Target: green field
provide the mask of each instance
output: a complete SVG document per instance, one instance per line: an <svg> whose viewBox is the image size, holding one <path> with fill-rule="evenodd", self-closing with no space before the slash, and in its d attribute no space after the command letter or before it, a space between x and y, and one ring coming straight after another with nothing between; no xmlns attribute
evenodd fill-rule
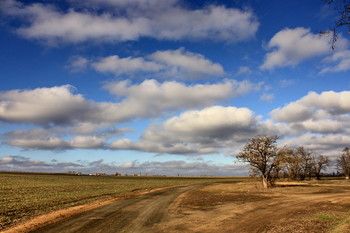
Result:
<svg viewBox="0 0 350 233"><path fill-rule="evenodd" d="M220 182L239 181L246 178L214 178L168 177L150 177L152 176L136 177L94 176L83 176L59 174L43 174L21 173L0 173L0 230L1 230L37 215L60 209L88 203L101 199L117 197L136 192L149 190L157 188L179 185L183 185L208 182Z"/></svg>

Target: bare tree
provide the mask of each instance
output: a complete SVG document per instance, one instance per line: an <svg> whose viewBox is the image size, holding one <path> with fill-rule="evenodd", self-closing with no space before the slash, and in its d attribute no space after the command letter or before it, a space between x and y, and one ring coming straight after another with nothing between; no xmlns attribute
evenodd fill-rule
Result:
<svg viewBox="0 0 350 233"><path fill-rule="evenodd" d="M337 167L346 177L346 179L349 179L350 175L350 149L347 147L345 147L342 151L342 152L341 156L337 159Z"/></svg>
<svg viewBox="0 0 350 233"><path fill-rule="evenodd" d="M295 150L296 156L300 157L301 167L300 180L305 180L306 176L307 177L311 178L312 174L312 151L310 150L308 150L302 146L300 147L299 147Z"/></svg>
<svg viewBox="0 0 350 233"><path fill-rule="evenodd" d="M276 144L277 136L260 136L260 135L250 139L250 142L246 144L243 150L236 157L240 160L246 162L250 164L252 173L255 175L260 175L262 178L263 187L266 188L273 186L275 168L279 165L280 161L279 157L280 155L279 150Z"/></svg>
<svg viewBox="0 0 350 233"><path fill-rule="evenodd" d="M331 48L334 49L335 45L336 40L337 42L338 36L337 29L344 26L348 27L348 31L350 34L350 0L325 0L327 4L331 4L335 5L335 8L338 12L339 16L335 22L335 25L333 26L328 30L320 32L321 36L323 34L332 34L332 44Z"/></svg>
<svg viewBox="0 0 350 233"><path fill-rule="evenodd" d="M326 157L322 155L318 155L320 156L314 156L312 159L312 168L313 172L316 177L317 180L321 179L320 178L321 171L326 169L330 161L329 158Z"/></svg>
<svg viewBox="0 0 350 233"><path fill-rule="evenodd" d="M302 167L302 160L300 156L296 156L298 155L294 152L297 150L290 149L286 149L282 158L283 167L285 170L286 175L292 180L300 180L301 175L303 170Z"/></svg>
<svg viewBox="0 0 350 233"><path fill-rule="evenodd" d="M295 149L285 149L283 155L284 156L280 159L282 160L282 165L287 176L292 180L305 180L306 177L309 177L311 180L311 177L314 173L314 163L312 155L313 151L309 150L306 149L302 146Z"/></svg>

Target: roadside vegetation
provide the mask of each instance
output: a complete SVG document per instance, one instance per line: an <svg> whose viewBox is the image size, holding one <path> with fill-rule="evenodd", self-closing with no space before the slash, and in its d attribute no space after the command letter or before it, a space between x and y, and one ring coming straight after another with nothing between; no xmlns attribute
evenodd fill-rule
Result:
<svg viewBox="0 0 350 233"><path fill-rule="evenodd" d="M149 176L131 177L101 176L89 176L67 175L61 174L57 175L51 174L19 173L5 173L0 173L0 230L4 229L35 216L47 213L56 210L88 203L98 200L126 196L158 188L208 182L223 182L240 181L245 178L213 178L169 177L153 177Z"/></svg>

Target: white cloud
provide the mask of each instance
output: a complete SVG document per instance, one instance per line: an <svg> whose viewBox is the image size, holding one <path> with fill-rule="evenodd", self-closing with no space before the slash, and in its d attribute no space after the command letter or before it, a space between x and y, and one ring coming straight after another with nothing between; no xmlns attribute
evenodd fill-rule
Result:
<svg viewBox="0 0 350 233"><path fill-rule="evenodd" d="M327 91L319 94L312 92L300 99L294 102L292 102L282 108L277 108L270 113L273 120L291 123L289 127L293 128L301 132L306 132L327 134L332 133L341 133L345 132L349 129L350 111L350 92L346 91L340 92Z"/></svg>
<svg viewBox="0 0 350 233"><path fill-rule="evenodd" d="M245 165L232 163L227 165L218 164L214 164L210 162L188 162L177 160L163 162L155 161L148 161L141 163L137 161L132 161L126 162L120 165L116 165L113 163L106 163L101 159L96 161L88 162L77 161L75 162L60 162L56 161L46 162L38 160L33 160L23 156L11 156L0 157L0 170L5 171L12 171L14 170L36 172L66 172L70 171L81 172L87 174L101 173L114 174L117 172L124 174L133 174L164 175L175 176L179 175L184 176L199 176L203 175L216 176L248 176L248 167Z"/></svg>
<svg viewBox="0 0 350 233"><path fill-rule="evenodd" d="M66 68L70 70L72 72L76 72L83 71L87 68L89 64L89 60L83 57L79 56L75 56L70 59L69 63Z"/></svg>
<svg viewBox="0 0 350 233"><path fill-rule="evenodd" d="M129 57L125 58L119 58L119 56L115 55L114 56L110 56L103 58L96 62L92 63L93 69L94 67L97 71L104 72L109 72L113 73L117 75L123 74L127 74L137 72L155 72L160 70L164 67L163 66L157 63L151 61L147 61L142 58L133 58Z"/></svg>
<svg viewBox="0 0 350 233"><path fill-rule="evenodd" d="M131 168L135 166L134 162L132 161L128 161L130 162L126 162L120 166L125 169L127 168Z"/></svg>
<svg viewBox="0 0 350 233"><path fill-rule="evenodd" d="M171 77L177 79L199 78L203 79L208 77L217 76L223 76L225 73L223 68L220 64L210 61L201 54L194 53L187 51L183 48L175 50L158 51L145 57L131 57L121 58L116 55L100 58L99 60L91 62L91 66L96 70L100 72L105 72L112 73L116 75L120 75L125 74L130 75L136 73L147 72L152 75L163 79Z"/></svg>
<svg viewBox="0 0 350 233"><path fill-rule="evenodd" d="M15 90L0 92L0 121L15 123L31 123L41 125L63 125L82 124L86 122L93 124L110 124L128 121L133 119L160 116L165 112L174 111L207 106L222 101L247 93L259 87L247 81L240 82L233 80L226 81L218 84L205 84L187 85L177 82L168 82L160 83L154 80L146 80L139 84L132 85L127 81L110 83L105 86L111 93L125 98L120 102L95 102L87 100L80 94L74 94L71 86L64 86L48 88L39 88L31 90Z"/></svg>
<svg viewBox="0 0 350 233"><path fill-rule="evenodd" d="M157 114L161 111L178 110L192 108L204 107L209 105L235 97L239 95L245 94L260 87L247 81L240 82L233 80L227 80L221 83L213 84L204 84L186 85L183 83L173 81L160 83L155 80L146 80L139 84L131 85L129 81L124 81L106 84L105 88L111 93L118 96L125 96L129 97L122 102L120 108L129 113L138 111L144 112L151 116Z"/></svg>
<svg viewBox="0 0 350 233"><path fill-rule="evenodd" d="M274 94L271 94L265 93L261 95L260 98L261 101L271 102L274 98L275 97Z"/></svg>
<svg viewBox="0 0 350 233"><path fill-rule="evenodd" d="M66 132L62 128L59 132L57 129L33 129L29 130L21 130L13 131L3 135L10 140L4 142L5 144L13 146L20 147L24 149L29 149L52 150L64 150L77 148L86 149L96 149L98 148L103 149L104 147L106 138L99 136L84 136L78 135L73 138L68 140L62 138Z"/></svg>
<svg viewBox="0 0 350 233"><path fill-rule="evenodd" d="M198 111L188 111L181 114L180 116L171 118L164 123L164 129L168 131L175 132L181 135L181 134L197 136L207 136L220 137L225 134L226 131L230 131L232 133L245 129L255 123L255 119L252 111L246 108L225 107L219 106L214 106Z"/></svg>
<svg viewBox="0 0 350 233"><path fill-rule="evenodd" d="M278 108L273 110L270 114L271 115L273 120L288 122L292 122L301 121L309 119L312 115L313 114L312 109L298 102L293 102L282 108Z"/></svg>
<svg viewBox="0 0 350 233"><path fill-rule="evenodd" d="M228 80L222 83L214 84L205 84L187 85L177 82L168 82L160 83L154 80L146 80L141 83L133 85L129 82L125 81L110 83L105 86L110 92L123 98L120 102L97 102L86 100L82 95L73 93L74 89L70 86L66 86L47 88L39 88L31 90L13 90L0 93L0 120L9 123L26 123L39 125L45 127L41 129L20 130L9 132L3 135L9 139L3 143L27 149L54 149L61 150L79 148L106 148L106 142L110 137L120 136L131 129L118 129L113 125L132 120L163 116L167 114L195 108L204 107L236 97L258 88L259 86L246 81L239 82L234 80ZM210 147L203 149L199 149L192 145L184 145L176 142L171 145L155 145L148 143L138 143L135 149L163 153L177 153L184 152L193 154L198 153L211 153L215 151ZM134 142L126 147L135 147ZM230 120L230 123L239 118ZM246 116L250 115L248 110ZM227 116L223 113L222 117ZM72 137L74 139L66 139Z"/></svg>
<svg viewBox="0 0 350 233"><path fill-rule="evenodd" d="M203 55L193 53L186 51L182 48L176 50L158 51L148 57L158 62L163 63L166 65L183 70L191 75L192 74L196 74L215 75L219 76L225 74L223 67L219 64L211 62L211 61L206 59Z"/></svg>
<svg viewBox="0 0 350 233"><path fill-rule="evenodd" d="M167 9L171 7L174 7L178 1L179 0L169 0L165 1L161 0L87 0L83 1L79 0L70 0L68 1L74 4L72 5L82 6L80 5L87 6L91 6L104 8L107 7L113 8L117 8L118 11L118 7L121 8L130 8L129 11L150 10L155 9L153 10L158 11L160 10L156 8L165 9Z"/></svg>
<svg viewBox="0 0 350 233"><path fill-rule="evenodd" d="M220 84L205 84L188 86L182 83L174 82L159 83L154 80L146 80L139 84L133 84L126 82L114 82L108 86L110 92L125 98L117 103L100 103L85 100L81 95L71 93L72 89L68 86L20 91L16 90L0 93L2 98L0 104L2 111L1 120L7 122L40 124L45 127L26 130L16 130L0 135L5 139L4 144L27 149L53 150L88 149L131 150L161 154L195 155L222 153L229 155L237 153L248 140L258 134L278 135L288 139L286 142L293 146L310 144L312 148L328 155L334 155L337 146L344 146L347 142L347 136L350 132L350 92L335 92L331 91L319 93L311 92L302 98L283 107L272 111L270 120L263 121L249 109L232 107L210 106L216 102L225 101L226 99L253 89L245 84L230 80ZM161 124L151 124L136 142L127 138L121 139L113 139L130 130L114 128L114 124L139 118L146 118L186 110L177 116L170 117ZM58 98L63 97L63 103L67 105L68 109L61 108L60 112L67 113L60 116L59 122L56 116L52 118L50 113L51 109L46 107L50 105L46 97L52 95ZM69 110L74 102L82 110L78 113ZM306 142L301 140L303 134L311 135ZM52 103L57 106L61 106L57 99L51 98ZM30 108L31 103L35 106L40 105L43 109L36 107ZM201 111L190 109L204 107ZM332 142L327 144L323 143L328 139ZM46 115L38 114L45 111ZM34 114L29 110L35 109Z"/></svg>
<svg viewBox="0 0 350 233"><path fill-rule="evenodd" d="M183 113L177 117L173 117L164 122L162 126L152 125L145 131L138 142L133 142L128 139L123 139L112 142L110 146L112 149L125 150L135 150L151 152L163 154L164 153L174 154L195 155L218 153L231 147L235 150L239 148L247 139L258 132L257 122L258 118L253 115L252 111L246 108L225 107L219 106L214 106L198 111L188 111Z"/></svg>
<svg viewBox="0 0 350 233"><path fill-rule="evenodd" d="M239 69L236 74L237 76L240 75L247 75L252 73L252 71L249 67L245 66L240 66Z"/></svg>
<svg viewBox="0 0 350 233"><path fill-rule="evenodd" d="M296 66L301 62L310 58L326 54L330 52L330 42L329 38L323 37L316 34L311 33L309 29L300 27L292 29L287 28L282 30L272 37L268 44L268 48L274 50L266 55L264 63L259 67L263 70L269 70L280 67L292 66Z"/></svg>
<svg viewBox="0 0 350 233"><path fill-rule="evenodd" d="M255 35L259 24L255 16L251 11L247 10L246 11L220 6L211 5L203 9L199 9L193 10L185 8L177 1L173 1L166 3L162 3L159 1L148 1L140 3L139 1L126 2L120 1L97 1L89 2L97 4L75 4L65 12L52 5L38 3L30 4L23 4L13 0L7 0L3 5L3 13L10 16L23 18L26 23L16 30L18 33L27 38L33 38L43 40L49 43L64 42L75 43L93 40L101 42L116 42L133 40L137 40L141 37L146 37L158 39L176 40L183 39L210 39L233 42L249 39ZM103 9L105 13L99 14L91 10L98 5ZM109 4L114 5L114 7L108 6ZM77 9L72 8L78 5Z"/></svg>
<svg viewBox="0 0 350 233"><path fill-rule="evenodd" d="M91 136L77 136L68 142L71 148L82 148L87 149L100 148L104 148L104 144L105 138L101 137Z"/></svg>
<svg viewBox="0 0 350 233"><path fill-rule="evenodd" d="M337 92L331 91L327 91L319 94L312 92L300 99L294 102L289 103L289 104L282 108L277 108L271 112L272 119L279 121L292 122L303 121L311 118L321 111L323 111L332 115L337 115L350 113L350 91ZM331 116L326 115L330 118Z"/></svg>
<svg viewBox="0 0 350 233"><path fill-rule="evenodd" d="M12 122L13 123L30 122L36 124L69 124L74 122L79 119L82 120L85 114L89 111L90 103L84 99L82 95L76 94L77 95L72 94L73 88L72 86L67 85L65 86L46 88L39 88L32 90L15 90L0 92L0 121Z"/></svg>
<svg viewBox="0 0 350 233"><path fill-rule="evenodd" d="M68 142L58 137L49 137L51 138L40 139L42 138L37 139L33 139L21 138L13 139L5 143L12 146L20 147L26 149L30 149L51 150L53 149L58 150L64 150L68 148L70 148L70 146Z"/></svg>
<svg viewBox="0 0 350 233"><path fill-rule="evenodd" d="M166 154L189 155L197 155L210 154L218 152L215 148L207 147L200 146L199 144L191 144L181 142L163 143L162 141L156 142L151 141L143 140L136 142L134 142L129 139L121 139L112 142L109 146L109 149L118 150L132 150L145 152L149 152L159 154Z"/></svg>
<svg viewBox="0 0 350 233"><path fill-rule="evenodd" d="M336 120L324 119L322 120L307 120L300 123L292 124L292 127L296 127L303 131L307 131L315 133L341 133L343 130L345 126L350 126L350 125L340 121L341 120Z"/></svg>
<svg viewBox="0 0 350 233"><path fill-rule="evenodd" d="M339 72L346 71L350 70L350 50L342 50L344 51L339 51L330 56L325 58L323 61L323 63L330 64L334 64L333 65L323 68L320 72L320 74L323 74L331 72ZM337 63L338 64L335 64L333 63Z"/></svg>
<svg viewBox="0 0 350 233"><path fill-rule="evenodd" d="M328 134L324 135L308 133L306 133L298 137L296 137L283 141L283 143L291 147L297 147L302 145L309 149L321 154L334 158L338 157L342 149L350 145L350 138L348 135L336 134Z"/></svg>
<svg viewBox="0 0 350 233"><path fill-rule="evenodd" d="M333 114L337 114L350 113L350 91L335 92L333 91L326 91L319 94L312 92L308 93L308 95L304 97L300 100L300 102L308 106L313 106L324 110L328 112Z"/></svg>

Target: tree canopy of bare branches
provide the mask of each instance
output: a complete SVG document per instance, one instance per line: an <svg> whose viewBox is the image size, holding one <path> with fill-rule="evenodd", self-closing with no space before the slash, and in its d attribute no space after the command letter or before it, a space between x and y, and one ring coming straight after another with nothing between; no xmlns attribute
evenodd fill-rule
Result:
<svg viewBox="0 0 350 233"><path fill-rule="evenodd" d="M330 30L322 31L321 34L327 34L332 33L332 49L334 49L335 45L336 40L337 42L338 36L337 29L344 26L348 28L348 32L350 33L350 0L325 0L327 4L330 4L335 5L335 8L338 12L338 17L335 22L334 26L331 27Z"/></svg>
<svg viewBox="0 0 350 233"><path fill-rule="evenodd" d="M274 169L278 166L279 162L279 150L276 143L277 139L277 136L260 136L260 135L251 139L245 146L243 150L236 157L240 160L249 163L252 167L251 171L255 174L260 174L262 178L264 188L271 187L273 182L273 175Z"/></svg>
<svg viewBox="0 0 350 233"><path fill-rule="evenodd" d="M316 156L312 157L312 172L315 176L318 181L320 178L321 172L326 169L330 161L329 158L326 157L322 155L318 155L320 156L314 157Z"/></svg>
<svg viewBox="0 0 350 233"><path fill-rule="evenodd" d="M350 149L347 147L345 147L342 151L342 153L338 159L337 162L337 166L340 171L346 176L346 179L349 179L350 175Z"/></svg>
<svg viewBox="0 0 350 233"><path fill-rule="evenodd" d="M251 166L251 174L254 176L261 176L264 188L268 188L273 186L275 180L281 176L287 177L292 180L305 180L308 176L309 180L313 177L320 180L321 172L326 169L330 161L329 158L322 155L315 155L313 151L302 146L295 149L291 149L286 147L277 147L277 136L263 136L259 135L250 139L243 149L236 157L240 160L247 163ZM350 172L350 151L348 148L349 170Z"/></svg>

